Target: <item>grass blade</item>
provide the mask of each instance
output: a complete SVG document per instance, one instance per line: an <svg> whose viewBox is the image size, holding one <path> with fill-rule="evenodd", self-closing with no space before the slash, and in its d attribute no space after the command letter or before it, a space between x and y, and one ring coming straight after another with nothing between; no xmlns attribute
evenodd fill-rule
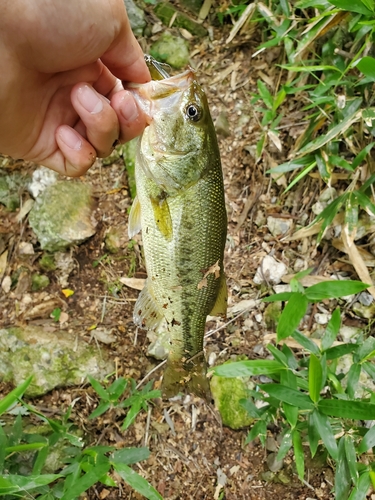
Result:
<svg viewBox="0 0 375 500"><path fill-rule="evenodd" d="M129 484L135 491L141 494L149 500L163 500L162 496L158 493L156 489L141 476L128 466L125 464L121 464L117 463L113 465L117 472L122 478L125 482Z"/></svg>
<svg viewBox="0 0 375 500"><path fill-rule="evenodd" d="M328 452L333 459L338 460L338 450L336 440L331 426L329 420L326 415L324 415L318 411L314 411L312 418L317 430L317 432L320 436Z"/></svg>
<svg viewBox="0 0 375 500"><path fill-rule="evenodd" d="M304 454L302 444L301 436L299 431L295 429L292 433L293 446L294 450L295 460L297 472L300 480L302 481L304 478Z"/></svg>
<svg viewBox="0 0 375 500"><path fill-rule="evenodd" d="M320 396L320 392L322 388L322 379L323 381L322 367L319 359L313 354L310 355L309 370L308 378L309 388L309 393L311 400L315 403L319 402Z"/></svg>
<svg viewBox="0 0 375 500"><path fill-rule="evenodd" d="M0 401L0 415L7 411L24 393L30 384L32 380L33 376L31 376L12 391Z"/></svg>
<svg viewBox="0 0 375 500"><path fill-rule="evenodd" d="M271 375L287 368L277 361L271 360L249 360L247 361L242 361L222 364L214 368L215 375L229 378L238 377L246 377L256 375Z"/></svg>
<svg viewBox="0 0 375 500"><path fill-rule="evenodd" d="M308 301L305 295L299 292L293 292L291 296L280 317L279 322L277 326L277 342L291 336L298 327L307 310Z"/></svg>
<svg viewBox="0 0 375 500"><path fill-rule="evenodd" d="M309 396L302 393L297 390L286 387L281 385L275 384L263 384L259 387L267 393L280 401L285 402L304 410L314 410L314 405Z"/></svg>

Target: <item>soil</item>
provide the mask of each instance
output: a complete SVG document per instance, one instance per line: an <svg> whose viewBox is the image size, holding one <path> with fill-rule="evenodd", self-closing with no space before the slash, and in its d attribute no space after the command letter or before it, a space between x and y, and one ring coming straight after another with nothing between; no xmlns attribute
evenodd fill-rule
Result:
<svg viewBox="0 0 375 500"><path fill-rule="evenodd" d="M272 236L265 221L271 214L293 221L292 232L301 220L305 225L312 220L311 205L322 187L316 178L307 177L288 194L283 194L285 185L273 181L266 172L269 168L286 160L304 126L300 103L291 98L286 101L280 126L281 152L270 139L260 161L255 162L255 146L262 132L258 114L250 104L251 93L257 91L256 81L260 79L274 89L286 75L275 65L282 62L278 47L253 56L261 40L261 33L257 31L236 36L232 43L226 44L231 25L213 26L213 38L191 43L191 60L207 93L213 120L224 114L229 121L228 136L219 135L225 184L229 224L225 263L229 292L229 319L234 317L233 306L243 300L260 297L260 289L252 281L262 257L271 252L293 272L296 260L301 259L319 275L338 268L353 273L351 266L337 259L341 254L327 243L318 247L309 240L303 244ZM284 467L286 484L264 480L269 452L263 449L258 441L245 446L248 429L235 431L222 426L216 412L203 400L189 395L170 401L157 400L149 406L149 413L142 411L127 432L120 431L125 413L111 411L94 421L86 419L98 403L97 395L89 385L79 387L61 388L33 401L34 405L58 415L72 403L72 420L85 432L87 443L122 446L148 446L151 452L150 459L134 466L167 499L186 499L267 500L273 498L302 500L315 499L328 500L334 498L331 492L333 472L329 465L317 466L308 463L305 485L298 480L291 453L286 457ZM92 185L96 202L97 233L90 240L71 250L75 266L68 279L68 287L75 293L67 298L62 294L57 272L49 271L50 285L41 292L31 292L29 279L25 279L7 294L0 290L0 326L35 324L70 330L88 342L98 342L98 348L108 350L116 363L116 376L132 377L138 383L159 363L146 355L148 341L145 330L136 331L132 321L132 308L139 292L122 284L119 279L125 277L146 278L139 237L131 244L127 238L128 213L131 201L126 170L121 158L106 166L99 160L81 180ZM207 339L206 350L217 354L221 361L241 353L255 360L266 331L264 323L259 318L260 307L247 311L227 326L219 320L208 323L208 329L223 327ZM17 212L9 212L0 205L0 254L8 247L7 276L23 266L31 272L40 272L39 259L43 253L27 221L16 224ZM142 498L124 483L119 490L98 485L87 492L87 499ZM122 239L117 253L112 254L105 248L105 235L112 229L118 229ZM17 251L20 242L32 242L36 254L23 262ZM111 333L111 343L107 345L94 338L95 326ZM36 166L8 160L7 167L30 173ZM64 312L63 322L58 323L49 315L56 306ZM149 377L158 389L162 372L161 367ZM220 469L228 480L221 493L217 487ZM26 293L32 299L26 311L20 305ZM278 428L269 428L269 437L277 436ZM152 39L143 39L142 43L146 52ZM170 415L174 428L166 423L165 411ZM4 394L11 388L4 383L0 388ZM25 191L22 195L23 204L29 196ZM38 304L36 312L28 314Z"/></svg>

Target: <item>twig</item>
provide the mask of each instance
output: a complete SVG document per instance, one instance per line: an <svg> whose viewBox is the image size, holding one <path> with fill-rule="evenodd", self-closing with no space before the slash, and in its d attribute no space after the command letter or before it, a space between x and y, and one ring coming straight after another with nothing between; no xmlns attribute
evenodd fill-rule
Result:
<svg viewBox="0 0 375 500"><path fill-rule="evenodd" d="M146 428L144 440L144 445L146 448L148 440L149 436L149 432L151 417L152 410L152 406L150 405L148 409L147 419L146 424Z"/></svg>

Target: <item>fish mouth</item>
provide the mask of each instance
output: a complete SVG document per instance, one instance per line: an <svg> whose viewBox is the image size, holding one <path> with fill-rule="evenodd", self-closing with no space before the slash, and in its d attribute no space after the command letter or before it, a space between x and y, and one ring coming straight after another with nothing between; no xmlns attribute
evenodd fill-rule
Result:
<svg viewBox="0 0 375 500"><path fill-rule="evenodd" d="M195 74L194 69L190 68L183 73L161 80L151 81L145 84L141 84L131 83L127 84L126 89L130 90L136 99L139 106L148 117L150 122L152 121L154 112L157 107L157 103L154 101L159 101L162 99L171 97L170 107L173 108L173 102L178 100L180 94L189 88L195 78Z"/></svg>

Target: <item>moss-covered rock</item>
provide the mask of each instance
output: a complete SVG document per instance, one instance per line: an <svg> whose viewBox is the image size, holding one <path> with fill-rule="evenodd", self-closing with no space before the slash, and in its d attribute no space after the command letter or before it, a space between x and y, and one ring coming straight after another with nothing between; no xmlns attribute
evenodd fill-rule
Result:
<svg viewBox="0 0 375 500"><path fill-rule="evenodd" d="M76 244L80 244L95 233L96 222L93 215L93 202L90 186L78 181L61 181L47 187L36 200L29 216L29 223L37 236L42 248L52 252L65 249Z"/></svg>
<svg viewBox="0 0 375 500"><path fill-rule="evenodd" d="M48 277L49 276L39 274L37 273L33 273L31 277L31 287L32 291L37 291L41 290L49 285L50 281Z"/></svg>
<svg viewBox="0 0 375 500"><path fill-rule="evenodd" d="M29 176L24 176L17 172L11 173L7 173L0 170L0 203L4 205L10 211L15 211L20 205L20 200L22 192L25 188L27 183L29 180Z"/></svg>
<svg viewBox="0 0 375 500"><path fill-rule="evenodd" d="M248 389L254 388L249 378L244 378L240 377L234 378L227 378L214 375L211 380L211 390L216 406L220 413L224 425L225 425L233 429L239 429L251 425L254 420L247 412L244 407L240 404L240 400L248 397Z"/></svg>
<svg viewBox="0 0 375 500"><path fill-rule="evenodd" d="M33 380L26 392L30 396L36 396L44 394L56 387L82 384L88 374L100 380L114 369L112 361L108 361L104 351L99 352L96 346L88 344L67 331L58 331L52 332L40 327L33 327L29 326L25 328L13 328L0 330L0 379L10 381L17 386L33 374Z"/></svg>
<svg viewBox="0 0 375 500"><path fill-rule="evenodd" d="M177 69L181 69L188 65L189 61L189 50L188 43L182 38L174 36L168 32L164 32L156 42L150 47L150 54L158 61L164 62Z"/></svg>
<svg viewBox="0 0 375 500"><path fill-rule="evenodd" d="M183 28L190 32L192 34L196 36L203 37L208 34L207 30L200 24L191 19L190 17L182 13L168 2L162 2L155 6L154 12L164 25L169 26L171 20L174 16L173 26Z"/></svg>

